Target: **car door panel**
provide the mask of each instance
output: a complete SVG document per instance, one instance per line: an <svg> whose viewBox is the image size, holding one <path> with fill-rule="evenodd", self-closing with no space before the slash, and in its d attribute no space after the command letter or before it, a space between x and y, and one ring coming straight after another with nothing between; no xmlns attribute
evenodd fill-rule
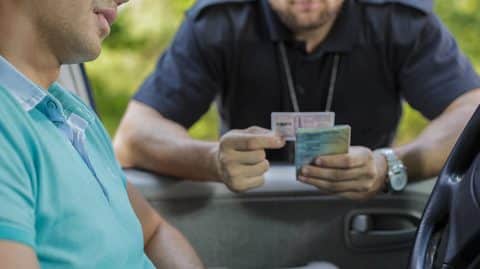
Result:
<svg viewBox="0 0 480 269"><path fill-rule="evenodd" d="M342 268L406 268L409 252L422 211L433 185L433 180L410 185L405 192L399 195L384 194L365 202L352 201L322 194L314 188L295 181L293 167L275 164L267 174L265 186L244 194L234 194L220 183L197 183L165 177L154 176L145 172L130 170L126 170L129 180L139 188L158 211L187 236L208 266L232 268L275 268L299 266L315 261L329 261ZM352 224L352 218L359 215L367 216L367 229L357 231Z"/></svg>

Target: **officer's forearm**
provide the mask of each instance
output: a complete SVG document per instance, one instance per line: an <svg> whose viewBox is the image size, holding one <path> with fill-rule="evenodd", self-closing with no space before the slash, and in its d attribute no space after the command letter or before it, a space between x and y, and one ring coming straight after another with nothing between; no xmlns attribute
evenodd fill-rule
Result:
<svg viewBox="0 0 480 269"><path fill-rule="evenodd" d="M431 122L418 138L411 143L395 149L396 153L406 166L409 177L412 180L427 179L438 175L455 143L471 116L480 102L480 91L476 90L463 95L455 101L437 118Z"/></svg>
<svg viewBox="0 0 480 269"><path fill-rule="evenodd" d="M195 180L217 180L216 166L213 162L214 159L212 153L217 144L216 142L210 142L198 141L191 138L183 127L175 123L164 118L154 110L140 103L132 102L129 107L116 135L114 143L116 154L123 167L135 167L148 170L165 175L172 175L177 177Z"/></svg>

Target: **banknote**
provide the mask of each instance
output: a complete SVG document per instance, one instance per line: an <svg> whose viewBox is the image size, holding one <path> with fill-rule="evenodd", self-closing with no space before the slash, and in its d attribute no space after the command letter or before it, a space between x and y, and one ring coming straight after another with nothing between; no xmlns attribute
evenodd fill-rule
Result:
<svg viewBox="0 0 480 269"><path fill-rule="evenodd" d="M312 162L317 156L322 155L340 154L347 153L350 145L351 129L349 125L338 125L338 126L327 128L299 128L296 133L295 154L295 163L297 171L303 166Z"/></svg>
<svg viewBox="0 0 480 269"><path fill-rule="evenodd" d="M299 128L320 128L333 127L335 119L335 113L331 112L273 112L271 115L271 126L272 130L281 135L285 140L290 141L294 141L296 138L296 130Z"/></svg>

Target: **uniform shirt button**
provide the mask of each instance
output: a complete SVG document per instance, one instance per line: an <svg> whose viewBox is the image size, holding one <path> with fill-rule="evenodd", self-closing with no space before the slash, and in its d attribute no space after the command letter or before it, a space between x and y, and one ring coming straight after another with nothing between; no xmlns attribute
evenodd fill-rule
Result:
<svg viewBox="0 0 480 269"><path fill-rule="evenodd" d="M298 84L296 86L297 91L300 95L304 95L305 93L305 89L302 85Z"/></svg>

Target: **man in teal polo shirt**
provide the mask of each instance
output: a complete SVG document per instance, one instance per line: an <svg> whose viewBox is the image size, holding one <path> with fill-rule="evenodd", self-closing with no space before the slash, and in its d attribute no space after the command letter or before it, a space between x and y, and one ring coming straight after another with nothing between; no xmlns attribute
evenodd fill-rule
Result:
<svg viewBox="0 0 480 269"><path fill-rule="evenodd" d="M127 181L114 156L109 138L96 115L77 98L63 89L56 82L61 64L84 62L96 58L100 52L101 42L109 33L111 24L115 19L117 7L128 0L0 0L0 128L0 268L86 268L112 269L159 268L202 268L201 262L185 238L159 216Z"/></svg>

